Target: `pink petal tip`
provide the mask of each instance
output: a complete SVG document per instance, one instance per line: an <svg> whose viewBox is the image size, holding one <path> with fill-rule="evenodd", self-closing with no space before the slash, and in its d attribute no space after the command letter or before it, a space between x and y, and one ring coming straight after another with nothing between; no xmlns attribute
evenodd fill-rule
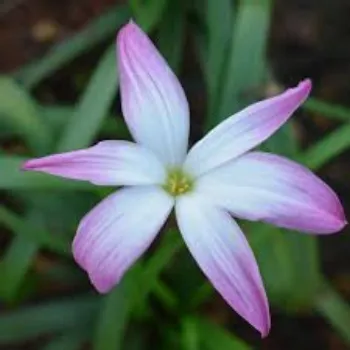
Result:
<svg viewBox="0 0 350 350"><path fill-rule="evenodd" d="M33 161L29 160L27 161L26 161L20 166L20 170L24 171L31 170L35 170L36 167L35 162L33 165Z"/></svg>
<svg viewBox="0 0 350 350"><path fill-rule="evenodd" d="M312 88L312 83L311 79L307 78L300 82L296 88L297 89L302 89L307 97L310 92Z"/></svg>
<svg viewBox="0 0 350 350"><path fill-rule="evenodd" d="M124 25L119 31L117 35L117 42L124 39L127 36L136 34L140 32L141 31L142 33L142 29L132 20L134 19L130 19L129 22Z"/></svg>

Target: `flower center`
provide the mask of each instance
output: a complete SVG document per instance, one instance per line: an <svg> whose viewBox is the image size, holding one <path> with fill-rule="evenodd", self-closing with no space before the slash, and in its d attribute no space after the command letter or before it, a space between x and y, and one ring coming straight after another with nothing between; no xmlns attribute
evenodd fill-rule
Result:
<svg viewBox="0 0 350 350"><path fill-rule="evenodd" d="M172 169L168 171L168 174L167 179L163 187L163 189L171 195L175 197L191 191L193 187L193 180L189 175L185 173L180 169Z"/></svg>

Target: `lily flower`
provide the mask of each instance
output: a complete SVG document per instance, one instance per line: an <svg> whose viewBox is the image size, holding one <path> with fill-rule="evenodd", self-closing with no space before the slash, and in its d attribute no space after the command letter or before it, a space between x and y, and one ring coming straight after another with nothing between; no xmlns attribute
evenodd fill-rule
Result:
<svg viewBox="0 0 350 350"><path fill-rule="evenodd" d="M203 272L230 306L265 337L270 329L269 306L257 263L246 239L234 217L268 222L285 228L311 233L326 234L341 230L346 223L342 207L336 194L325 183L304 167L277 155L252 150L282 126L307 97L311 88L311 81L307 80L277 96L256 103L231 116L212 130L188 151L189 129L189 109L187 100L179 81L145 33L134 22L128 22L117 35L117 55L119 66L122 109L126 123L136 143L125 141L102 141L89 148L26 161L23 169L43 172L67 178L88 181L97 185L125 186L106 198L82 219L73 242L74 259L87 272L92 283L99 292L106 293L118 283L126 271L152 243L174 207L179 229L189 250Z"/></svg>

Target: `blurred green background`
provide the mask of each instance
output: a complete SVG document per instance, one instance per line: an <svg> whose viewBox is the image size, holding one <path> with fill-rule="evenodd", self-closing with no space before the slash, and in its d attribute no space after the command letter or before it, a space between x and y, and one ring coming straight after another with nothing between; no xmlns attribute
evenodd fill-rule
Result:
<svg viewBox="0 0 350 350"><path fill-rule="evenodd" d="M258 259L272 309L272 330L268 338L263 340L223 302L202 275L187 251L172 220L165 227L160 238L143 258L127 274L120 285L107 296L100 296L91 287L86 276L73 261L70 244L80 217L111 190L79 182L69 181L41 174L20 172L19 168L23 159L87 146L100 139L128 139L129 135L121 116L115 60L115 33L131 16L148 32L179 77L189 97L192 115L191 143L195 141L207 130L248 103L273 95L307 77L313 78L313 95L292 120L263 145L264 149L293 158L311 168L338 192L349 218L350 190L350 5L348 1L306 0L291 1L285 0L129 0L3 0L0 4L0 67L3 74L0 79L0 237L1 244L0 279L0 349L77 350L81 349L110 350L184 349L189 350L310 349L348 349L350 344L350 251L349 227L337 235L317 238L276 228L260 223L241 223Z"/></svg>

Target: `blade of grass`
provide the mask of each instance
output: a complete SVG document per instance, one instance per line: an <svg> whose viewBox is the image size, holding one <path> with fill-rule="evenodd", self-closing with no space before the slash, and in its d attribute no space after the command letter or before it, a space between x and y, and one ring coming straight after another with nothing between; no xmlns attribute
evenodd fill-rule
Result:
<svg viewBox="0 0 350 350"><path fill-rule="evenodd" d="M70 255L69 243L57 236L56 237L48 234L42 230L43 222L43 218L40 212L34 204L23 219L3 206L0 207L0 222L12 230L17 236L13 239L4 256L1 267L0 284L3 297L8 301L13 301L19 296L18 292L24 281L24 279L32 266L34 260L42 245L43 245L61 254Z"/></svg>
<svg viewBox="0 0 350 350"><path fill-rule="evenodd" d="M90 23L85 29L63 42L53 46L47 54L43 58L34 61L23 67L12 75L20 81L26 89L31 89L41 81L49 76L55 71L85 52L92 48L97 44L113 34L130 16L129 11L127 7L118 5L108 10L106 13Z"/></svg>
<svg viewBox="0 0 350 350"><path fill-rule="evenodd" d="M143 264L139 262L128 272L122 281L106 298L97 325L94 344L94 350L115 350L122 349L123 332L130 318L132 309L139 304L145 302L152 289L157 286L157 280L159 275L177 251L180 246L179 235L170 229L162 244L152 256L149 261Z"/></svg>
<svg viewBox="0 0 350 350"><path fill-rule="evenodd" d="M303 163L308 167L314 170L319 169L329 161L350 147L350 122L344 125L339 127L334 131L329 134L322 139L311 146L299 157L299 161Z"/></svg>
<svg viewBox="0 0 350 350"><path fill-rule="evenodd" d="M175 229L170 229L165 232L160 245L148 261L144 263L141 284L144 285L142 294L143 294L145 298L152 288L152 282L155 282L157 278L160 273L166 266L173 257L179 250L183 245L179 232ZM138 294L134 301L135 303L140 299Z"/></svg>
<svg viewBox="0 0 350 350"><path fill-rule="evenodd" d="M133 16L138 24L146 31L150 31L154 28L157 23L159 23L168 2L168 0L150 0L146 1L140 0L129 0L129 5L131 9Z"/></svg>
<svg viewBox="0 0 350 350"><path fill-rule="evenodd" d="M198 350L200 349L199 338L199 333L197 328L197 324L193 318L191 317L184 317L181 321L181 334L182 346L181 348L185 350Z"/></svg>
<svg viewBox="0 0 350 350"><path fill-rule="evenodd" d="M53 251L57 253L70 256L70 243L64 239L60 236L51 235L43 231L32 223L32 224L27 220L25 220L21 217L5 207L0 205L0 223L7 227L17 234L17 237L32 243L36 243Z"/></svg>
<svg viewBox="0 0 350 350"><path fill-rule="evenodd" d="M104 298L104 302L99 314L95 337L93 350L117 350L122 349L122 343L125 329L131 314L130 312L132 296L135 294L136 285L140 272L139 266L135 265L126 275L118 286Z"/></svg>
<svg viewBox="0 0 350 350"><path fill-rule="evenodd" d="M42 346L42 350L79 350L81 349L86 337L82 335L73 333L73 334L68 333L70 334L66 334L59 336L53 340L43 347Z"/></svg>
<svg viewBox="0 0 350 350"><path fill-rule="evenodd" d="M17 292L23 281L25 276L32 265L32 262L38 251L37 244L26 237L18 236L13 239L2 258L0 268L0 293L2 298L9 302L14 301L17 296Z"/></svg>
<svg viewBox="0 0 350 350"><path fill-rule="evenodd" d="M330 323L337 332L344 340L350 346L350 308L347 302L326 282L324 281L322 289L319 295L315 300L315 307L318 312Z"/></svg>
<svg viewBox="0 0 350 350"><path fill-rule="evenodd" d="M290 298L290 305L298 311L304 307L309 309L312 304L316 293L321 283L321 276L319 254L317 239L312 236L298 232L292 232L285 230L279 233L284 236L289 253L289 259L293 269L292 285L289 292ZM301 287L295 288L296 285Z"/></svg>
<svg viewBox="0 0 350 350"><path fill-rule="evenodd" d="M61 136L62 129L63 129L69 119L73 116L74 112L74 107L66 105L67 106L55 105L50 105L46 106L40 106L40 110L42 114L46 120L51 129L53 130L55 135ZM129 132L125 123L122 117L114 115L110 115L103 123L100 129L100 134L110 135L117 139L129 139Z"/></svg>
<svg viewBox="0 0 350 350"><path fill-rule="evenodd" d="M152 291L153 293L162 304L167 311L175 315L178 313L179 307L179 301L175 294L170 287L169 287L162 281L159 279L155 279ZM145 303L145 300L142 301Z"/></svg>
<svg viewBox="0 0 350 350"><path fill-rule="evenodd" d="M288 122L279 129L274 135L264 142L260 148L269 152L279 154L285 156L289 158L295 158L299 150L299 146L294 131L292 122Z"/></svg>
<svg viewBox="0 0 350 350"><path fill-rule="evenodd" d="M8 312L3 312L0 316L0 344L4 345L20 343L37 337L43 335L60 332L64 330L75 329L79 327L83 328L92 323L99 305L99 301L96 297L88 296L73 297L69 300L61 300L20 309L16 311Z"/></svg>
<svg viewBox="0 0 350 350"><path fill-rule="evenodd" d="M143 272L140 278L140 285L142 285L142 294L136 294L133 303L137 307L143 308L141 304L147 302L148 295L152 292L157 295L168 310L172 311L177 304L177 301L167 288L158 280L158 276L177 252L183 247L183 243L177 230L173 229L168 229L160 245L156 251L143 266Z"/></svg>
<svg viewBox="0 0 350 350"><path fill-rule="evenodd" d="M186 5L177 1L169 1L166 11L159 25L158 34L158 48L174 71L178 73L183 52L184 44L185 17L186 13Z"/></svg>
<svg viewBox="0 0 350 350"><path fill-rule="evenodd" d="M222 88L219 99L215 107L215 112L216 120L212 119L214 124L218 123L235 112L251 100L246 96L250 89L255 89L261 82L264 74L265 66L265 54L272 4L271 0L263 0L259 1L253 0L240 1L235 23L228 58L227 66L223 73Z"/></svg>
<svg viewBox="0 0 350 350"><path fill-rule="evenodd" d="M350 121L350 109L340 105L327 102L314 98L308 98L308 100L303 104L302 108L306 110L311 112L318 113L327 118L342 121Z"/></svg>
<svg viewBox="0 0 350 350"><path fill-rule="evenodd" d="M21 135L35 154L42 154L49 147L50 143L51 131L47 126L44 119L40 115L37 107L32 98L28 95L26 91L19 86L16 82L9 78L5 77L0 77L0 118L1 127L6 126L12 128L17 134Z"/></svg>
<svg viewBox="0 0 350 350"><path fill-rule="evenodd" d="M200 349L207 350L215 350L219 349L232 350L249 350L252 348L246 344L241 340L233 334L216 324L208 321L203 318L196 317L192 319L195 322L199 335L202 346Z"/></svg>
<svg viewBox="0 0 350 350"><path fill-rule="evenodd" d="M292 297L294 293L295 266L293 266L292 253L289 248L287 239L281 229L269 226L266 226L261 223L249 223L244 231L249 232L249 241L255 253L266 288L271 302L275 305L289 309L293 306L294 301Z"/></svg>
<svg viewBox="0 0 350 350"><path fill-rule="evenodd" d="M57 146L57 152L62 152L74 149L86 147L90 144L100 128L103 121L107 114L117 90L117 77L115 51L115 45L113 44L107 50L101 59L91 78L87 87L82 95L73 115L68 122L66 127Z"/></svg>
<svg viewBox="0 0 350 350"><path fill-rule="evenodd" d="M233 27L233 12L234 10L232 1L228 0L222 0L219 7L216 0L206 0L206 16L207 38L208 45L206 54L206 58L204 61L206 66L205 69L207 84L209 101L208 102L207 129L215 125L216 112L215 109L218 97L221 92L221 85L223 78L223 68L225 64L225 59L227 55L228 46Z"/></svg>

